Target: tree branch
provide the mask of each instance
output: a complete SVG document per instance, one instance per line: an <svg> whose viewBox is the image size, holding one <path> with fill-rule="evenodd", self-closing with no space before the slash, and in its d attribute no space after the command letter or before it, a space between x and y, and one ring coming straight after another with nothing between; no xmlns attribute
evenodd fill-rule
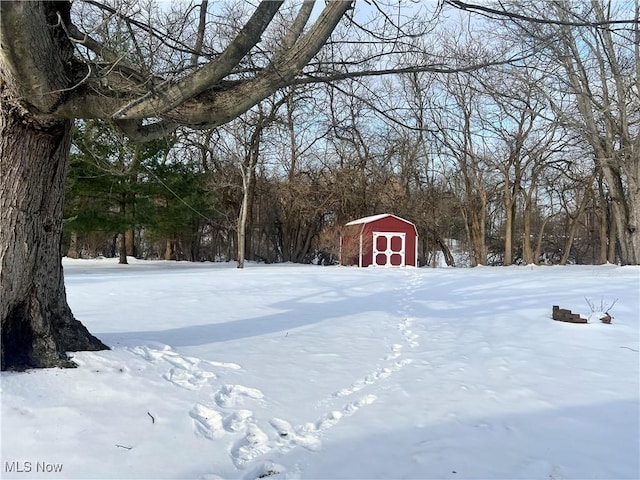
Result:
<svg viewBox="0 0 640 480"><path fill-rule="evenodd" d="M144 143L153 140L166 137L174 132L179 125L177 123L166 120L161 120L152 124L142 125L141 121L133 120L120 120L114 122L119 129L135 142Z"/></svg>
<svg viewBox="0 0 640 480"><path fill-rule="evenodd" d="M260 41L261 36L283 3L283 1L264 1L258 6L254 13L233 41L217 59L211 61L201 68L175 83L168 83L157 88L143 96L129 103L114 113L113 118L117 120L144 118L152 116L158 116L178 106L211 87L228 75L249 51L253 47Z"/></svg>
<svg viewBox="0 0 640 480"><path fill-rule="evenodd" d="M529 16L507 11L504 9L500 10L484 5L480 5L461 0L442 0L447 4L457 9L481 14L492 18L497 16L498 17L506 18L524 21L532 23L576 27L604 27L612 25L619 25L638 24L638 19L607 20L595 21L583 21L555 20Z"/></svg>
<svg viewBox="0 0 640 480"><path fill-rule="evenodd" d="M328 3L310 30L299 38L290 49L279 52L270 65L254 78L222 90L208 90L177 105L172 110L165 110L161 117L194 128L211 128L224 124L243 113L284 86L291 84L295 77L324 44L346 11L353 7L349 1L335 1ZM148 126L138 126L138 133L143 135ZM303 17L299 15L296 22Z"/></svg>
<svg viewBox="0 0 640 480"><path fill-rule="evenodd" d="M299 38L310 17L316 0L305 0L298 13L291 27L283 39L282 44L285 50L291 48Z"/></svg>
<svg viewBox="0 0 640 480"><path fill-rule="evenodd" d="M206 24L206 20L208 4L208 0L202 0L200 7L199 22L194 50L194 51L191 57L191 65L195 67L198 62L204 40L204 36Z"/></svg>
<svg viewBox="0 0 640 480"><path fill-rule="evenodd" d="M74 24L69 24L66 28L70 39L75 43L82 45L100 57L106 62L113 65L115 69L123 72L141 83L145 82L149 79L124 59L124 55L114 52L87 34L82 32Z"/></svg>

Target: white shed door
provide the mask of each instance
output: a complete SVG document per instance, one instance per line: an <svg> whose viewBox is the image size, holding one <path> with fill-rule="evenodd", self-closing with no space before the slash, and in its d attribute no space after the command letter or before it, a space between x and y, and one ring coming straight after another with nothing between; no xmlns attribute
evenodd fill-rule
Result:
<svg viewBox="0 0 640 480"><path fill-rule="evenodd" d="M405 267L405 254L406 234L398 232L373 232L373 266L383 266L387 267L394 266Z"/></svg>

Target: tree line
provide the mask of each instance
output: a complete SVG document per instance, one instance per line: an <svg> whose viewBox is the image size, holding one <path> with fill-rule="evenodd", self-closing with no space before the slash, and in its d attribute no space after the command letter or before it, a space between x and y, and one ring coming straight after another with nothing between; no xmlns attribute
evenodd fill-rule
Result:
<svg viewBox="0 0 640 480"><path fill-rule="evenodd" d="M68 190L65 230L69 256L113 255L198 261L236 261L240 267L245 260L335 263L338 258L341 227L350 220L375 213L394 213L416 223L420 236L420 264L476 265L636 263L635 226L638 209L638 60L638 24L611 24L617 19L638 18L632 6L593 1L576 4L514 4L512 11L467 25L465 19L453 21L403 45L404 60L412 52L414 65L424 63L423 54L437 38L439 55L453 65L467 65L480 58L488 65L469 71L417 71L374 77L346 78L338 82L304 82L281 89L233 121L212 130L179 130L169 139L136 145L100 122L101 137L95 135L96 125L84 122L76 130ZM370 69L382 68L366 43L352 49L345 43L334 47L333 56L353 58ZM517 20L525 14L547 22ZM87 170L102 168L102 174L88 175ZM507 63L492 59L511 58Z"/></svg>

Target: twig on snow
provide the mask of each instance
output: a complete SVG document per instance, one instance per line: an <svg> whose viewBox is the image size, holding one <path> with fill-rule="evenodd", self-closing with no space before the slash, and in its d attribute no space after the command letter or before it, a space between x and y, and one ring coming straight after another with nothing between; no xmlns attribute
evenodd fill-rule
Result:
<svg viewBox="0 0 640 480"><path fill-rule="evenodd" d="M631 347L624 346L620 346L620 348L627 349L635 352L639 352L639 350L631 348Z"/></svg>

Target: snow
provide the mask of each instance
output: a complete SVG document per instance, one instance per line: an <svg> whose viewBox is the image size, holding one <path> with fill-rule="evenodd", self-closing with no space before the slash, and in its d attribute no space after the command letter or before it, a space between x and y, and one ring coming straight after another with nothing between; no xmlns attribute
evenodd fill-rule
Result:
<svg viewBox="0 0 640 480"><path fill-rule="evenodd" d="M375 214L377 215L373 215L364 217L351 221L346 224L346 226L349 226L361 224L369 223L394 215L388 214Z"/></svg>
<svg viewBox="0 0 640 480"><path fill-rule="evenodd" d="M639 356L640 268L605 266L397 269L250 264L242 271L229 264L137 262L121 267L112 260L64 260L68 299L77 318L114 349L103 352L73 354L79 369L2 372L2 478L127 479L336 479L340 478L501 479L640 479ZM614 305L612 323L569 324L551 320L552 304L591 317L588 300L594 305Z"/></svg>
<svg viewBox="0 0 640 480"><path fill-rule="evenodd" d="M384 218L391 217L399 220L403 222L409 223L415 226L412 222L409 221L392 214L377 214L375 215L368 216L351 221L345 224L345 226L351 226L364 224L371 223Z"/></svg>

